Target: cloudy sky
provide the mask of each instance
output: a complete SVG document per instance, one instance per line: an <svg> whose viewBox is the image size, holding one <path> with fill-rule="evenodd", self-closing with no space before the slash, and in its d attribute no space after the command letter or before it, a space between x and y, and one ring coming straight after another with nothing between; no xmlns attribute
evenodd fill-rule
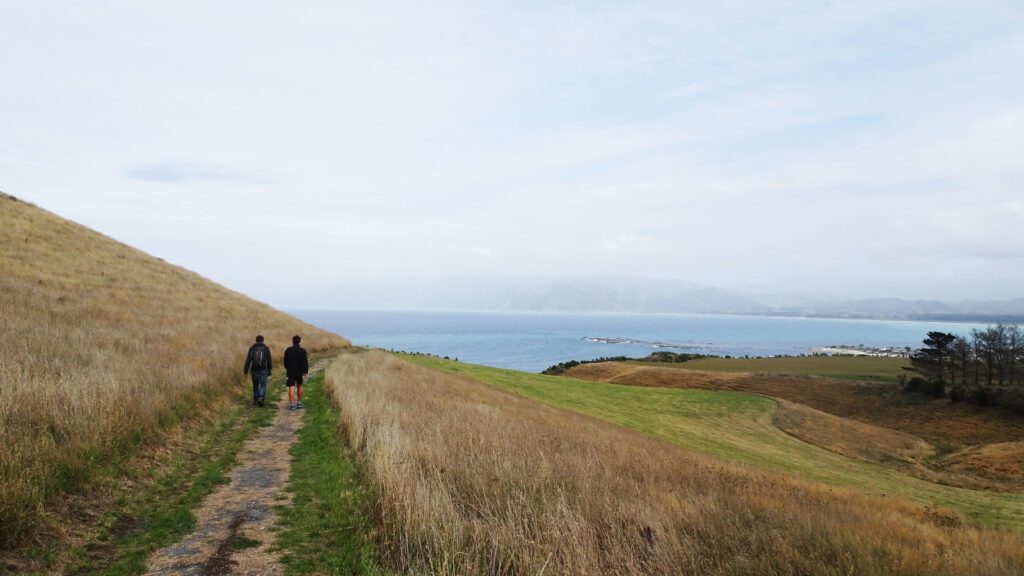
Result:
<svg viewBox="0 0 1024 576"><path fill-rule="evenodd" d="M343 282L506 273L527 275L624 273L686 280L756 292L799 292L851 296L1010 298L1024 296L1024 4L1017 2L650 2L637 1L453 2L77 2L0 0L0 189L273 304L295 305L306 285L327 286Z"/></svg>

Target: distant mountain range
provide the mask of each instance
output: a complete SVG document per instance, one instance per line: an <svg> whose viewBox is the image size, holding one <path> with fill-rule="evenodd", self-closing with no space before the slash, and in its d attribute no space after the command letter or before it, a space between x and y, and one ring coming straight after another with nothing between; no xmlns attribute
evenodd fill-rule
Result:
<svg viewBox="0 0 1024 576"><path fill-rule="evenodd" d="M831 300L795 295L755 295L678 280L663 280L621 275L566 277L472 276L444 279L349 283L306 295L294 308L476 310L558 312L708 313L816 317L920 320L1024 322L1024 298L1000 301L967 300L956 302L886 298Z"/></svg>
<svg viewBox="0 0 1024 576"><path fill-rule="evenodd" d="M1024 298L1001 301L966 300L957 302L945 302L934 300L911 300L895 298L875 298L873 299L853 299L834 301L818 301L796 306L771 308L767 314L839 318L873 318L882 319L1007 322L1019 323L1024 322Z"/></svg>

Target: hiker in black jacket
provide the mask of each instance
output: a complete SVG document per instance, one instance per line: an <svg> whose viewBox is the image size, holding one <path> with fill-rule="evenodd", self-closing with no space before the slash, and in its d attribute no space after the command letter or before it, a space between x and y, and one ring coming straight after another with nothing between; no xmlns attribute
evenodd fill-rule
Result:
<svg viewBox="0 0 1024 576"><path fill-rule="evenodd" d="M299 345L301 337L297 335L292 338L293 346L287 349L284 354L284 364L287 375L287 383L289 398L289 409L291 410L303 408L302 397L302 389L303 379L308 376L309 369L307 352ZM295 395L297 392L297 404Z"/></svg>
<svg viewBox="0 0 1024 576"><path fill-rule="evenodd" d="M244 374L251 374L253 389L253 404L259 407L264 406L268 379L272 370L271 352L267 345L263 343L264 339L263 335L257 335L254 344L249 348L243 370Z"/></svg>

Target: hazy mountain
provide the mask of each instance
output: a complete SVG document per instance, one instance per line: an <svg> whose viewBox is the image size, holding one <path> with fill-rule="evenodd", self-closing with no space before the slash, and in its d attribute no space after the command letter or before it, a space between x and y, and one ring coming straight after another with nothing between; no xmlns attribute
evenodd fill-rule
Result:
<svg viewBox="0 0 1024 576"><path fill-rule="evenodd" d="M1017 321L1024 317L1024 298L1002 301L980 301L944 302L936 300L911 300L895 298L831 299L802 294L748 295L736 291L679 280L654 279L627 275L604 275L572 277L470 276L441 279L406 279L390 281L349 283L311 293L300 301L289 303L291 308L481 310L510 311L569 312L714 313L849 318Z"/></svg>
<svg viewBox="0 0 1024 576"><path fill-rule="evenodd" d="M953 306L934 300L907 300L895 298L874 298L864 299L833 301L820 301L782 309L802 315L816 315L834 317L877 317L881 318L900 317L909 317L913 315L951 313L957 311Z"/></svg>
<svg viewBox="0 0 1024 576"><path fill-rule="evenodd" d="M765 312L766 306L743 296L721 289L680 281L655 280L635 277L596 277L579 279L547 280L535 283L524 290L514 293L494 309L525 311L620 312Z"/></svg>
<svg viewBox="0 0 1024 576"><path fill-rule="evenodd" d="M354 282L311 293L300 301L289 303L292 308L445 309L525 311L598 312L766 312L768 308L754 300L730 291L679 280L664 280L622 275L567 277L478 276L443 279L407 279L384 282Z"/></svg>
<svg viewBox="0 0 1024 576"><path fill-rule="evenodd" d="M771 314L789 316L805 316L839 318L859 318L919 320L972 321L985 322L1008 322L1019 323L1024 322L1024 298L1002 301L976 301L944 302L936 300L912 300L893 298L873 298L806 302L798 305L772 307Z"/></svg>
<svg viewBox="0 0 1024 576"><path fill-rule="evenodd" d="M959 302L956 306L961 312L997 315L1002 314L1021 314L1024 310L1024 298L1016 298L1016 299L1001 301L988 301L966 300Z"/></svg>

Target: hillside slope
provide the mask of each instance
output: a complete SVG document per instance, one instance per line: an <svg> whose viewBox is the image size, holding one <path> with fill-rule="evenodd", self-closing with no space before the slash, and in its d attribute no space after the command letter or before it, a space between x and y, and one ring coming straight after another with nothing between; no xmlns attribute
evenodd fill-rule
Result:
<svg viewBox="0 0 1024 576"><path fill-rule="evenodd" d="M1018 532L982 528L946 510L918 504L853 482L843 486L814 482L780 467L766 471L755 461L804 462L803 468L885 471L855 463L772 430L769 399L738 393L651 389L586 382L471 365L421 356L400 358L377 351L340 354L326 372L325 387L339 408L343 433L364 464L385 565L396 573L491 574L886 574L1021 574L1024 569L1024 539Z"/></svg>
<svg viewBox="0 0 1024 576"><path fill-rule="evenodd" d="M827 414L789 414L782 417L788 420L780 427L776 400L767 397L743 392L620 385L506 370L412 355L411 362L467 376L526 397L579 412L665 440L684 448L771 471L876 495L899 496L927 505L948 509L983 524L1024 530L1024 494L961 488L910 475L904 462L889 463L897 457L912 461L926 457L927 446L895 431L843 422L841 418L829 419Z"/></svg>
<svg viewBox="0 0 1024 576"><path fill-rule="evenodd" d="M636 363L606 362L581 365L568 370L567 377L632 386L700 390L737 391L771 396L781 402L776 424L798 437L833 451L874 462L887 462L928 480L962 487L1024 493L1024 470L1015 463L1024 441L1024 421L1011 412L941 399L902 394L897 383L860 382L824 377L778 373L727 372L730 361L740 370L752 365L744 359L712 359L711 363L699 361L687 362L701 369L693 369L663 365L641 366ZM930 457L905 436L920 438L939 450ZM873 448L872 435L889 448L879 451ZM836 358L841 371L850 359ZM804 407L790 411L787 401ZM841 424L844 434L836 434L834 427ZM912 464L908 470L903 464Z"/></svg>
<svg viewBox="0 0 1024 576"><path fill-rule="evenodd" d="M4 375L0 392L0 462L0 548L18 544L38 531L57 496L87 484L98 465L131 455L139 446L158 441L161 430L206 408L239 386L244 353L257 332L263 334L278 358L294 334L302 334L304 347L312 351L348 347L350 342L191 273L8 195L0 195L0 342L0 374Z"/></svg>

